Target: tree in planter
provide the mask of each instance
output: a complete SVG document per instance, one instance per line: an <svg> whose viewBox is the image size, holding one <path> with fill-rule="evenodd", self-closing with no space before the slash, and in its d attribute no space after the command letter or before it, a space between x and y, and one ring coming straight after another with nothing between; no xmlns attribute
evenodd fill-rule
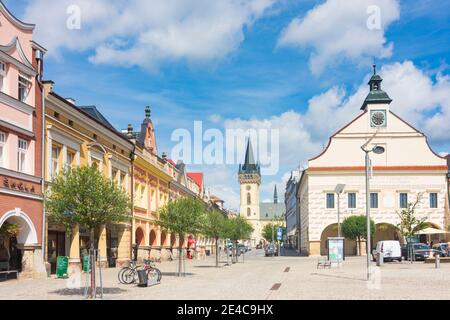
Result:
<svg viewBox="0 0 450 320"><path fill-rule="evenodd" d="M252 226L245 218L241 217L237 217L235 218L227 219L226 227L226 231L225 233L226 237L233 241L233 247L235 248L234 252L237 252L237 240L243 240L250 239L251 235L254 230ZM236 260L238 255L235 255Z"/></svg>
<svg viewBox="0 0 450 320"><path fill-rule="evenodd" d="M155 223L170 233L176 233L180 239L179 244L179 255L178 253L179 261L178 276L181 277L182 261L182 244L181 240L188 234L198 234L202 229L203 218L206 210L203 202L195 198L179 198L169 202L164 206L159 209L159 217Z"/></svg>
<svg viewBox="0 0 450 320"><path fill-rule="evenodd" d="M219 267L219 260L218 239L226 237L226 227L227 219L220 211L214 210L205 214L204 219L201 230L201 233L205 236L209 238L213 238L215 240L216 258L216 267Z"/></svg>
<svg viewBox="0 0 450 320"><path fill-rule="evenodd" d="M352 216L345 219L344 220L341 227L343 235L347 238L357 241L359 250L359 255L361 255L361 239L367 239L367 218L363 214L359 216ZM375 232L375 224L372 219L370 222L371 227L370 228L370 235L373 236ZM368 248L369 253L370 255L370 248Z"/></svg>
<svg viewBox="0 0 450 320"><path fill-rule="evenodd" d="M421 219L417 218L415 212L417 205L421 202L422 198L422 194L418 194L416 201L412 203L408 203L407 208L403 209L399 212L396 212L400 219L400 223L396 227L397 229L404 239L407 238L412 237L419 231L427 227L426 217Z"/></svg>
<svg viewBox="0 0 450 320"><path fill-rule="evenodd" d="M49 189L45 197L45 205L49 213L49 218L51 222L58 224L64 225L68 233L70 233L74 225L78 224L82 228L89 230L90 234L91 278L91 298L94 298L95 286L95 276L94 245L95 231L109 223L118 223L132 220L131 205L127 192L120 188L101 173L94 167L85 166L74 168L67 167L58 175L53 178Z"/></svg>

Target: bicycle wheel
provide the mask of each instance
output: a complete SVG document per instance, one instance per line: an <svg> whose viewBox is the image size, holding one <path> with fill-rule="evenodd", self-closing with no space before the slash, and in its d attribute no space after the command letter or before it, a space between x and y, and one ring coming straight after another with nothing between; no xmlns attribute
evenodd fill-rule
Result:
<svg viewBox="0 0 450 320"><path fill-rule="evenodd" d="M147 271L147 275L149 279L156 279L157 282L160 282L162 277L162 275L159 269L155 268L149 268Z"/></svg>
<svg viewBox="0 0 450 320"><path fill-rule="evenodd" d="M123 274L124 272L129 269L128 267L124 267L119 271L118 275L118 279L121 284L125 284L125 282L123 282L123 278L122 280Z"/></svg>
<svg viewBox="0 0 450 320"><path fill-rule="evenodd" d="M124 284L132 284L135 282L137 274L135 270L130 268L127 268L122 274L122 280Z"/></svg>

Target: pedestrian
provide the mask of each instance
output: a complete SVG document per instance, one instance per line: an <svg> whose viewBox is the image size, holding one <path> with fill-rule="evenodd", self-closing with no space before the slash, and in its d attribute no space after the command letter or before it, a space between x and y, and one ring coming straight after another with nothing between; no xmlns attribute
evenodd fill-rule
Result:
<svg viewBox="0 0 450 320"><path fill-rule="evenodd" d="M0 268L9 270L9 264L11 256L9 251L4 242L3 238L1 238L0 241Z"/></svg>

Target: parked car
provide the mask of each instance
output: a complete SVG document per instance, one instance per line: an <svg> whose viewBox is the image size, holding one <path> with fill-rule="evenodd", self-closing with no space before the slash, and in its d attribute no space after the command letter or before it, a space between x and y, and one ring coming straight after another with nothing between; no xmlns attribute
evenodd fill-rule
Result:
<svg viewBox="0 0 450 320"><path fill-rule="evenodd" d="M266 257L271 256L278 256L278 250L276 246L272 244L269 244L265 249L265 255Z"/></svg>
<svg viewBox="0 0 450 320"><path fill-rule="evenodd" d="M450 249L448 243L436 243L438 244L434 244L432 248L434 250L435 254L437 254L441 257L449 257L450 255Z"/></svg>
<svg viewBox="0 0 450 320"><path fill-rule="evenodd" d="M379 241L377 244L376 249L372 251L372 256L374 261L376 261L376 258L378 253L382 253L384 258L383 261L392 261L396 260L400 262L402 261L402 252L401 248L400 243L399 241L391 240L386 240L382 241Z"/></svg>
<svg viewBox="0 0 450 320"><path fill-rule="evenodd" d="M413 260L419 261L423 261L429 258L431 254L432 249L426 244L422 243L410 243L402 247L402 256L406 259L404 260L408 260L408 258L411 254L411 246L414 253L415 259Z"/></svg>
<svg viewBox="0 0 450 320"><path fill-rule="evenodd" d="M238 250L240 254L248 252L247 251L247 247L243 244L239 244L238 246Z"/></svg>

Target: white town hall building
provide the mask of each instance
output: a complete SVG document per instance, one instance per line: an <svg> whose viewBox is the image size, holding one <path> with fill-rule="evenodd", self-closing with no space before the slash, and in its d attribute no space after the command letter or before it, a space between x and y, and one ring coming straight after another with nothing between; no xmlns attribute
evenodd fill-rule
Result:
<svg viewBox="0 0 450 320"><path fill-rule="evenodd" d="M381 88L382 78L375 71L369 83L370 92L362 106L362 112L351 122L331 136L328 145L322 153L308 161L308 168L302 172L297 193L300 219L300 252L311 255L326 255L326 239L331 236L337 236L337 195L334 190L338 184L345 184L345 190L340 196L340 206L341 220L352 215L365 215L365 154L361 148L367 141L377 133L366 149L371 149L377 145L385 148L385 152L381 154L370 153L373 168L370 183L370 214L376 225L376 232L372 240L373 244L382 239L403 240L394 228L400 221L397 212L421 195L421 200L416 211L418 217L426 217L428 223L435 228L447 230L449 223L448 210L447 177L448 169L446 159L435 153L430 147L424 134L403 120L390 110L391 99ZM346 240L345 250L348 255L355 255L358 247L354 241ZM363 244L362 255L366 251Z"/></svg>

